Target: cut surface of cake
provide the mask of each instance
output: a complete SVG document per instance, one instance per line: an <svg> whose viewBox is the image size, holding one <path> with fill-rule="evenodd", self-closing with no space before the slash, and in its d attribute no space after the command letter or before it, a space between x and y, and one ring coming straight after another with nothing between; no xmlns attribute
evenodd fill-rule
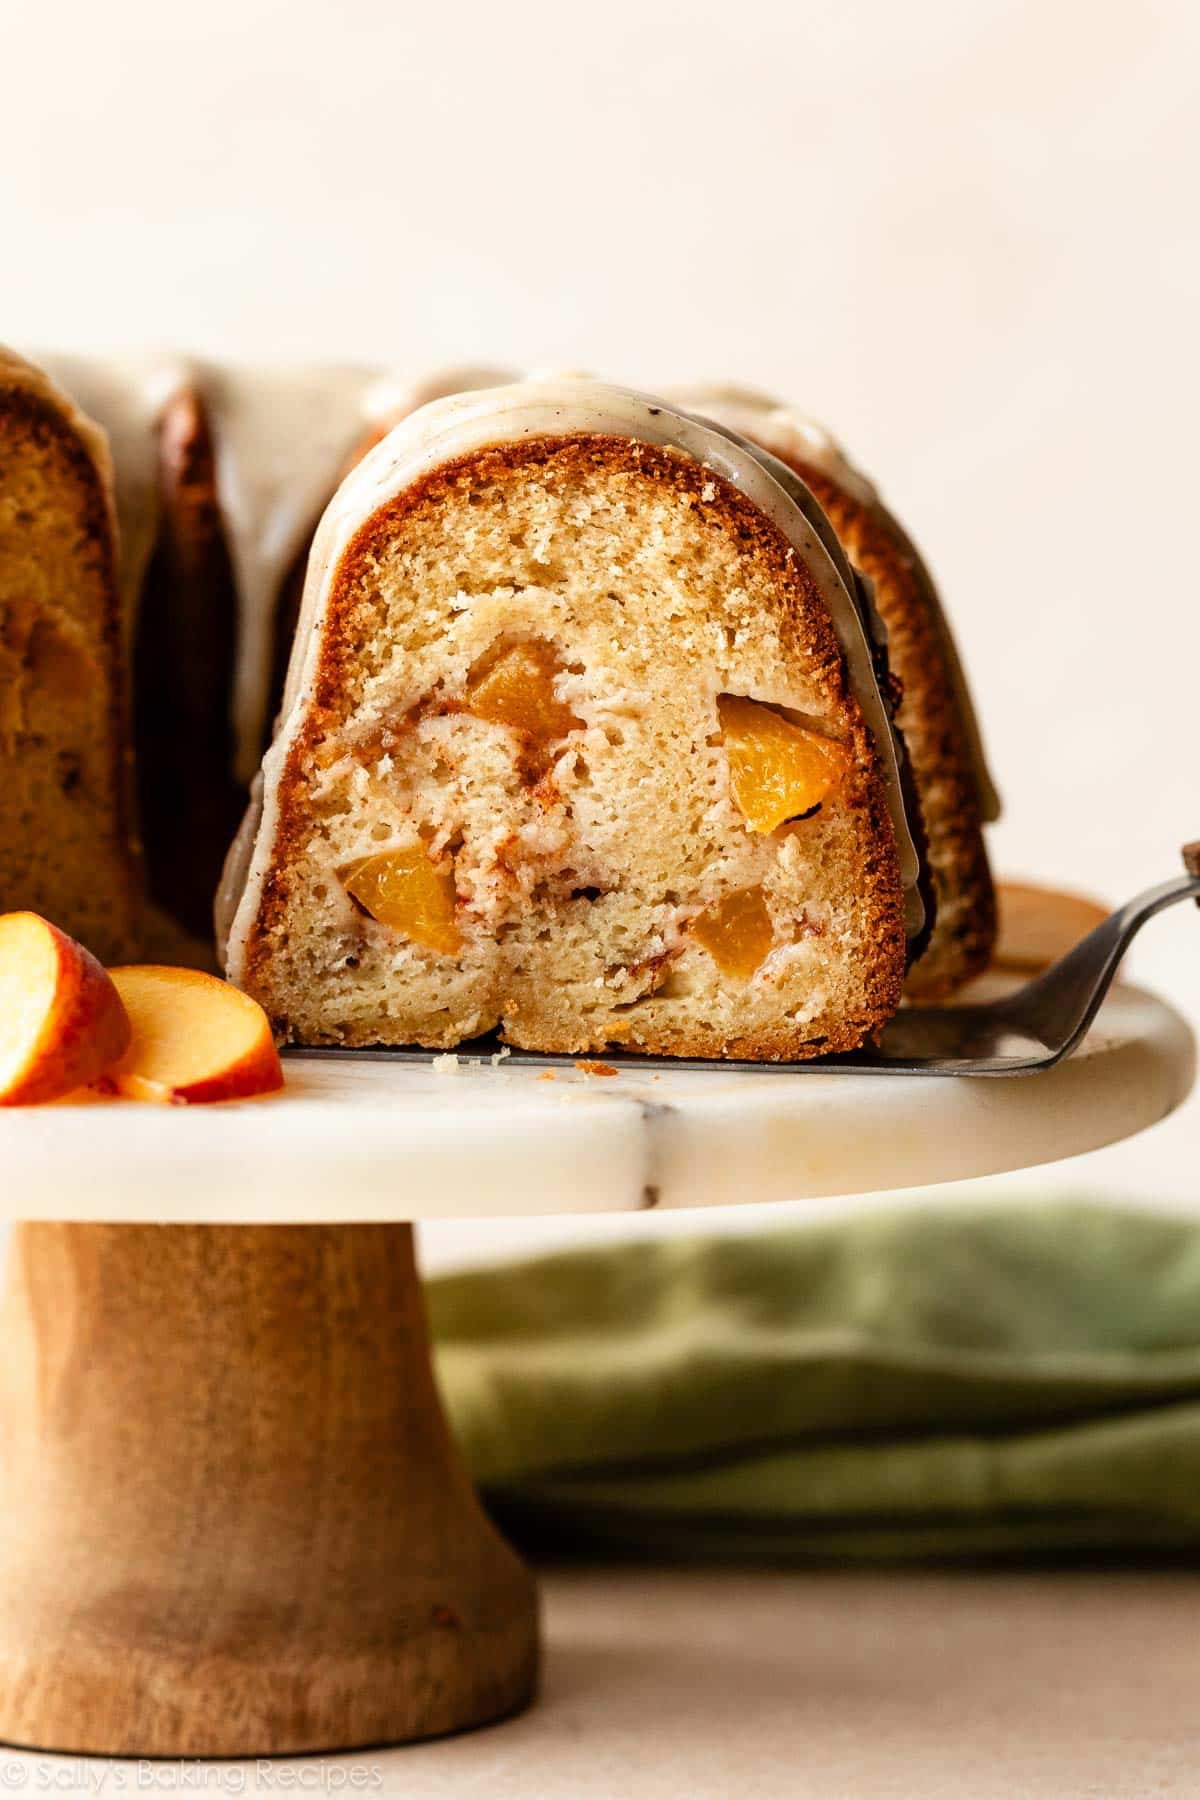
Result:
<svg viewBox="0 0 1200 1800"><path fill-rule="evenodd" d="M46 375L13 353L0 348L0 911L26 910L46 914L105 960L127 955L135 939L138 897L137 862L132 838L127 728L112 470L106 438Z"/></svg>
<svg viewBox="0 0 1200 1800"><path fill-rule="evenodd" d="M346 479L320 525L309 568L279 733L264 762L260 798L230 859L222 901L230 976L262 1002L283 1036L306 1043L454 1045L497 1028L512 1045L573 1054L618 1046L665 1054L791 1060L856 1047L900 1002L908 936L920 928L919 865L901 798L896 744L880 688L862 593L824 517L803 485L773 457L663 402L593 382L524 383L435 402L403 422Z"/></svg>
<svg viewBox="0 0 1200 1800"><path fill-rule="evenodd" d="M927 946L909 972L905 990L912 999L944 998L988 965L996 935L996 905L982 828L1000 812L969 691L935 585L920 554L870 482L820 425L771 397L736 388L717 386L687 389L679 396L684 404L764 446L800 475L823 505L853 566L871 581L875 602L887 628L889 664L903 691L896 714L910 757L936 897L936 920Z"/></svg>

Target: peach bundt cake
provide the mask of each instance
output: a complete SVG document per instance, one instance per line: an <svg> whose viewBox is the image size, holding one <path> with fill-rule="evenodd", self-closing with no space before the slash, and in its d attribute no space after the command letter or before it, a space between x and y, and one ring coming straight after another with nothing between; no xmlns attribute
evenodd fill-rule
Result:
<svg viewBox="0 0 1200 1800"><path fill-rule="evenodd" d="M616 1044L667 1054L791 1059L856 1047L899 1003L906 959L905 892L918 927L917 861L904 815L894 739L877 680L860 589L823 516L802 484L768 455L657 400L575 379L494 389L430 404L393 431L348 478L323 521L313 550L280 732L265 761L261 814L244 869L234 868L228 967L290 1038L306 1042L455 1044L495 1028L520 1047L577 1053Z"/></svg>
<svg viewBox="0 0 1200 1800"><path fill-rule="evenodd" d="M54 356L40 360L111 445L119 532L121 605L133 680L132 720L139 810L149 896L195 937L211 938L212 901L223 861L270 733L295 624L290 595L299 584L313 529L341 476L391 422L446 388L497 380L496 372L478 368L410 382L371 368L337 365L263 370L225 366L173 354L137 357Z"/></svg>
<svg viewBox="0 0 1200 1800"><path fill-rule="evenodd" d="M441 825L372 817L371 853L337 854L336 930L314 909L312 943L289 950L315 967L336 947L343 962L311 1001L323 1022L281 1005L276 1016L293 1035L369 1036L362 1017L335 1018L365 938L368 958L440 958L430 992L456 962L390 924L421 891L437 938L454 877L451 937L472 945L429 1041L448 1042L504 987L508 1036L583 1048L616 1041L790 1056L858 1038L894 1005L896 953L886 841L905 857L911 915L920 815L904 823L886 709L893 692L878 643L861 658L870 603L842 552L871 578L906 690L900 704L939 905L930 946L908 973L909 994L946 993L977 967L991 938L991 893L978 825L988 798L969 705L932 585L899 527L814 429L770 403L726 390L700 390L685 403L758 442L758 453L663 403L634 430L618 394L619 430L546 431L558 449L540 462L494 391L503 373L476 369L413 384L360 368L250 372L182 359L49 359L56 386L11 356L0 392L0 579L21 588L20 557L70 584L34 537L20 496L37 476L16 390L51 396L50 413L79 449L108 524L107 575L114 658L88 685L113 708L110 746L126 747L121 660L132 665L137 786L150 891L196 934L204 929L221 860L275 717L315 522L341 480L388 429L437 396L473 390L471 470L449 477L443 453L387 502L421 539L387 538L388 556L411 575L438 540L447 667L424 639L408 673L412 718L389 712L391 795L438 793ZM123 924L112 937L74 908L67 844L15 821L0 836L0 902L39 905L118 954L154 915L136 906L137 861L122 827L91 866L94 908L123 892ZM340 780L382 781L368 725L378 693L347 702L305 803L320 814ZM823 970L832 1032L800 1001L770 1009L767 990L807 964ZM3 660L30 602L0 594L0 724L29 687ZM231 968L268 967L266 920L247 925L244 900ZM379 512L361 471L348 476L329 518ZM822 914L821 882L801 901L802 869L827 858L826 887L843 892L847 915ZM575 422L616 393L573 379L559 384ZM512 617L482 646L474 621L485 619L477 573L499 608L510 585ZM654 712L627 729L606 716L622 680ZM473 792L428 759L440 732L449 760L479 758ZM549 969L564 994L535 1025L526 989ZM588 641L589 659L539 617L535 589ZM597 585L604 559L642 582L633 602ZM362 467L405 462L408 431L436 432L437 408ZM483 872L487 796L507 813L513 843L490 821L495 867ZM119 605L112 556L113 481L103 435L113 443L120 536ZM314 620L319 566L333 582L327 523L304 605ZM849 673L841 698L813 672L833 642L833 663ZM685 677L697 643L697 681L710 700L704 736ZM421 989L415 976L396 982L375 1035L400 1032L395 988ZM523 959L518 896L547 936ZM568 438L616 439L607 463L567 449ZM689 621L672 634L648 602L656 583L665 617L678 604ZM393 617L390 600L381 614L399 649L416 628ZM22 764L26 745L0 736L0 763ZM775 780L782 788L753 824L754 794ZM59 734L78 735L69 705L54 706ZM295 652L290 727L309 638ZM425 862L383 861L421 842ZM463 837L447 826L456 781ZM780 811L823 788L802 818ZM783 542L794 553L788 569L768 571ZM469 608L442 588L460 573ZM925 930L907 929L909 962L928 934ZM493 478L488 457L504 448L505 476ZM853 598L847 614L830 604L831 587ZM732 641L715 657L716 619ZM707 880L680 891L708 857ZM466 492L484 469L486 499ZM761 611L757 632L737 611Z"/></svg>

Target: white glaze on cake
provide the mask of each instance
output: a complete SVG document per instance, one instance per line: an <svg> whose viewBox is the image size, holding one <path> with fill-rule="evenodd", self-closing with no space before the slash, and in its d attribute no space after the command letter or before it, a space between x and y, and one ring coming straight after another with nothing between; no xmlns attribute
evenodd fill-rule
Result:
<svg viewBox="0 0 1200 1800"><path fill-rule="evenodd" d="M827 519L803 483L775 457L730 431L649 396L575 377L470 392L431 403L399 424L348 476L323 515L312 550L278 734L266 756L251 815L229 860L218 901L218 928L231 977L237 979L246 937L256 913L271 858L276 822L275 785L302 719L319 662L322 611L336 567L362 524L381 506L438 466L497 444L545 437L599 434L620 436L681 451L732 483L767 516L800 556L829 612L844 654L850 685L877 744L907 900L910 935L921 927L923 908L917 889L919 866L902 799L895 741L876 679L870 645L855 601L855 579Z"/></svg>
<svg viewBox="0 0 1200 1800"><path fill-rule="evenodd" d="M24 392L61 414L83 443L99 472L112 527L114 544L118 544L120 532L116 500L116 480L113 458L108 438L94 418L82 410L71 392L57 381L41 359L36 364L0 344L0 387Z"/></svg>
<svg viewBox="0 0 1200 1800"><path fill-rule="evenodd" d="M509 385L522 378L517 371L489 365L456 365L415 378L391 373L380 373L366 396L366 419L388 430L413 412L430 403L467 392Z"/></svg>
<svg viewBox="0 0 1200 1800"><path fill-rule="evenodd" d="M207 407L213 438L218 496L232 560L238 599L238 645L232 701L235 777L248 786L260 761L273 650L274 613L281 585L362 433L367 419L366 397L377 381L376 372L362 368L313 366L262 370L195 364L191 373Z"/></svg>
<svg viewBox="0 0 1200 1800"><path fill-rule="evenodd" d="M274 654L275 610L283 581L303 548L353 454L372 430L385 428L435 398L501 382L506 372L477 368L450 369L416 380L360 366L311 364L267 369L194 363L191 373L208 409L215 449L218 495L231 552L239 605L238 649L232 705L236 778L248 788L260 764Z"/></svg>
<svg viewBox="0 0 1200 1800"><path fill-rule="evenodd" d="M733 385L710 384L671 391L671 397L694 412L721 423L761 444L783 459L798 458L819 469L854 498L867 505L878 504L878 491L868 477L855 467L828 429L777 399L756 390Z"/></svg>
<svg viewBox="0 0 1200 1800"><path fill-rule="evenodd" d="M120 581L126 629L131 633L160 518L159 426L171 398L189 389L200 394L213 438L218 498L238 595L238 637L232 709L235 776L248 787L260 762L273 669L275 612L281 587L354 452L365 437L437 397L511 380L510 372L480 367L453 368L418 378L361 366L316 364L262 369L220 364L166 353L147 356L37 355L38 369L22 363L32 377L45 368L56 404L68 407L114 482L120 546Z"/></svg>
<svg viewBox="0 0 1200 1800"><path fill-rule="evenodd" d="M956 643L935 586L920 555L899 522L885 508L875 484L857 468L827 429L782 401L752 389L714 384L679 390L672 397L690 409L759 443L787 462L798 461L816 468L852 499L883 513L908 553L939 640L961 720L983 823L993 822L1000 816L1001 802L989 768L978 719Z"/></svg>
<svg viewBox="0 0 1200 1800"><path fill-rule="evenodd" d="M125 632L132 635L145 576L157 537L160 514L160 489L157 426L167 400L182 384L186 365L180 357L165 354L106 358L65 354L39 355L39 363L68 392L88 419L100 427L110 449L115 481L115 499L119 528L119 579Z"/></svg>

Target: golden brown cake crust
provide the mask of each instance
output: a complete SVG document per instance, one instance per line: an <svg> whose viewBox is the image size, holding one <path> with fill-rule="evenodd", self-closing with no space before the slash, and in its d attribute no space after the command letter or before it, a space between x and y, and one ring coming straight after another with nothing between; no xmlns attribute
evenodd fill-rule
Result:
<svg viewBox="0 0 1200 1800"><path fill-rule="evenodd" d="M968 728L960 713L937 621L938 602L921 559L897 521L880 504L869 504L850 494L821 468L794 457L788 460L823 505L852 563L874 583L877 606L888 628L888 659L903 691L896 718L908 747L920 801L937 904L936 920L928 946L909 972L905 992L911 998L930 1001L946 997L988 965L996 935L996 903L982 826L978 785L970 757Z"/></svg>
<svg viewBox="0 0 1200 1800"><path fill-rule="evenodd" d="M284 692L292 648L300 615L308 560L320 518L319 514L313 520L281 582L275 600L272 624L272 662L263 747L264 754L273 737ZM340 479L345 479L403 416L403 411L372 423L353 446L342 467Z"/></svg>
<svg viewBox="0 0 1200 1800"><path fill-rule="evenodd" d="M240 980L273 1011L278 1029L289 1036L291 1023L271 1001L272 939L286 928L293 866L302 861L309 832L308 772L328 735L343 726L357 644L371 627L370 569L410 515L474 481L501 479L546 463L560 470L633 471L668 482L700 503L714 528L729 532L770 570L780 596L781 636L845 726L853 764L845 803L862 821L861 903L872 953L862 1008L854 1017L835 1019L818 1035L781 1020L778 1027L745 1037L696 1024L690 1033L638 1037L638 1050L680 1056L791 1060L854 1049L888 1020L900 1002L905 962L904 904L894 835L873 740L849 687L841 647L811 577L785 539L751 502L690 457L631 439L591 434L508 443L441 465L378 508L362 525L335 568L324 614L318 664L311 674L310 697L279 774L273 852L244 951ZM573 1053L601 1049L602 1043L560 1039L530 1030L509 1011L509 1038L527 1048ZM379 1035L317 1034L307 1030L304 1041L379 1041ZM622 1041L615 1030L608 1043Z"/></svg>
<svg viewBox="0 0 1200 1800"><path fill-rule="evenodd" d="M132 826L132 797L114 519L103 440L95 433L96 451L86 435L95 429L33 368L0 352L0 513L0 607L0 766L5 791L0 810L12 841L0 846L0 908L25 907L45 913L107 960L129 953L136 940L139 876Z"/></svg>

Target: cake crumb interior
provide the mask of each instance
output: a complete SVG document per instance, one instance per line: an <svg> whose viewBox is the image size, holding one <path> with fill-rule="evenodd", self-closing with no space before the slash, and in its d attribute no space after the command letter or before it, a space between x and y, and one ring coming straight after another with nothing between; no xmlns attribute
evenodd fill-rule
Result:
<svg viewBox="0 0 1200 1800"><path fill-rule="evenodd" d="M248 984L291 1037L308 1042L413 1042L445 1048L497 1027L524 1047L584 1053L611 1045L684 1054L796 1056L855 1045L895 1005L904 964L898 877L870 739L847 689L836 642L806 570L770 528L746 525L746 502L710 471L671 451L614 456L567 441L523 461L484 452L457 465L362 528L340 566L313 703L287 757L276 865L248 960ZM842 747L845 777L817 808L768 832L751 830L734 796L718 701L732 694L785 710ZM411 869L417 849L452 887L460 948L445 953L372 916L348 891L349 872L380 855ZM769 925L760 960L716 957L690 924L744 890L756 890Z"/></svg>

